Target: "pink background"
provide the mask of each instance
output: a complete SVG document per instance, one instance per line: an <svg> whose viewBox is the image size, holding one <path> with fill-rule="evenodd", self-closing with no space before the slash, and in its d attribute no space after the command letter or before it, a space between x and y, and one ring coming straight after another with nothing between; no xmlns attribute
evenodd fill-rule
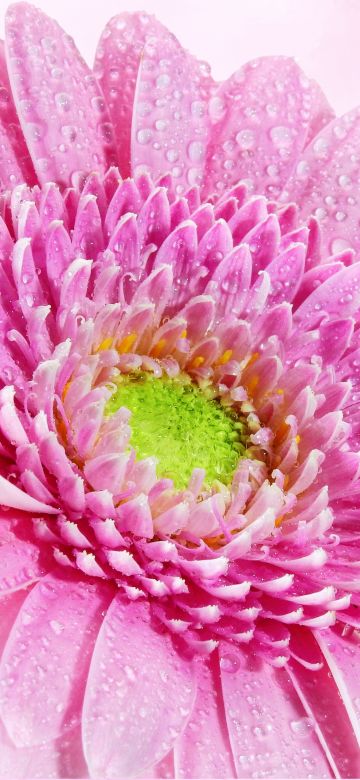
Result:
<svg viewBox="0 0 360 780"><path fill-rule="evenodd" d="M217 0L132 0L97 0L96 5L89 0L35 0L36 5L55 17L75 39L85 59L92 64L97 41L100 33L109 18L122 10L144 10L155 13L177 36L183 44L200 58L210 61L215 78L223 79L248 59L264 54L285 54L295 56L305 70L319 81L336 111L342 113L360 102L360 0ZM1 17L7 4L0 0Z"/></svg>

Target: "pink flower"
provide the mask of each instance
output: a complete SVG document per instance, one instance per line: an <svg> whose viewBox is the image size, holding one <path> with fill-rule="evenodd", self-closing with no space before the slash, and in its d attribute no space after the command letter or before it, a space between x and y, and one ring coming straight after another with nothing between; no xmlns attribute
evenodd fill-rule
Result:
<svg viewBox="0 0 360 780"><path fill-rule="evenodd" d="M1 180L0 359L0 541L1 628L0 705L1 777L359 777L359 593L360 267L356 262L360 241L358 199L360 112L336 119L317 85L305 77L293 61L283 57L258 59L220 85L152 16L123 14L110 21L100 41L93 76L57 23L23 2L7 11L6 52L0 63L0 174Z"/></svg>

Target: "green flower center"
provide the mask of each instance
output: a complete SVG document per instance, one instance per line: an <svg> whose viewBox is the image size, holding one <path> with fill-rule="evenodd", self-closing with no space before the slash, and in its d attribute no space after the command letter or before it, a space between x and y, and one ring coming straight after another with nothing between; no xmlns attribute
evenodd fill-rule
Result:
<svg viewBox="0 0 360 780"><path fill-rule="evenodd" d="M130 425L132 430L130 445L135 449L137 460L153 456L157 458L157 476L172 479L176 488L181 490L187 487L194 468L205 469L204 487L211 488L217 480L229 485L240 458L245 455L247 432L245 421L213 396L210 387L202 389L185 374L172 378L165 377L157 378L146 372L136 372L120 376L117 387L106 407L106 414L111 415L123 406L131 411Z"/></svg>

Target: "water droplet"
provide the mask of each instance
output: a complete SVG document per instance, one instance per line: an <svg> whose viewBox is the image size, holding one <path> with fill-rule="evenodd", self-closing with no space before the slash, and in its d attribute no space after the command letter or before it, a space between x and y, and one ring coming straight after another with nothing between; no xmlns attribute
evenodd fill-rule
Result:
<svg viewBox="0 0 360 780"><path fill-rule="evenodd" d="M297 737L306 737L314 728L314 724L311 718L304 717L298 720L294 720L290 722L290 727L294 734L295 733Z"/></svg>
<svg viewBox="0 0 360 780"><path fill-rule="evenodd" d="M124 668L125 673L127 677L130 681L135 682L136 680L136 676L134 671L133 668L127 665L125 665Z"/></svg>
<svg viewBox="0 0 360 780"><path fill-rule="evenodd" d="M56 635L60 635L64 629L64 625L59 622L55 620L51 620L49 624L51 629Z"/></svg>
<svg viewBox="0 0 360 780"><path fill-rule="evenodd" d="M304 160L301 160L298 164L296 168L296 172L299 177L302 178L306 178L310 170L309 164Z"/></svg>
<svg viewBox="0 0 360 780"><path fill-rule="evenodd" d="M103 113L105 110L105 104L104 99L100 96L95 96L91 98L91 105L94 110L99 113Z"/></svg>
<svg viewBox="0 0 360 780"><path fill-rule="evenodd" d="M349 248L351 248L351 244L346 240L342 238L336 238L332 240L330 250L332 254L335 254Z"/></svg>
<svg viewBox="0 0 360 780"><path fill-rule="evenodd" d="M291 147L293 142L292 136L289 128L285 126L276 126L271 128L269 133L272 141L275 147L279 149L283 148L287 149Z"/></svg>
<svg viewBox="0 0 360 780"><path fill-rule="evenodd" d="M333 134L339 139L343 139L345 138L347 134L347 130L345 126L341 124L336 124L333 128Z"/></svg>
<svg viewBox="0 0 360 780"><path fill-rule="evenodd" d="M63 125L61 128L61 133L65 139L66 138L69 142L74 142L76 138L77 134L77 132L76 128L72 125Z"/></svg>
<svg viewBox="0 0 360 780"><path fill-rule="evenodd" d="M315 156L321 159L326 157L328 152L329 144L328 146L328 141L323 138L319 137L314 143L313 149Z"/></svg>
<svg viewBox="0 0 360 780"><path fill-rule="evenodd" d="M340 222L345 220L347 216L345 212L343 211L338 211L335 213L335 217L336 221Z"/></svg>
<svg viewBox="0 0 360 780"><path fill-rule="evenodd" d="M118 69L116 68L110 68L108 72L109 73L109 77L111 81L117 81L119 78L120 74Z"/></svg>
<svg viewBox="0 0 360 780"><path fill-rule="evenodd" d="M262 740L266 738L271 733L272 729L272 725L269 723L267 724L254 726L252 730L254 735L257 739Z"/></svg>
<svg viewBox="0 0 360 780"><path fill-rule="evenodd" d="M145 129L140 129L137 134L137 139L140 144L144 145L149 143L152 139L153 135L152 131L148 128L143 128Z"/></svg>
<svg viewBox="0 0 360 780"><path fill-rule="evenodd" d="M68 112L71 108L71 96L64 92L60 92L55 95L55 102L58 109L63 112Z"/></svg>
<svg viewBox="0 0 360 780"><path fill-rule="evenodd" d="M228 673L236 673L240 665L238 657L235 654L229 653L222 655L220 662L220 666L222 670Z"/></svg>
<svg viewBox="0 0 360 780"><path fill-rule="evenodd" d="M317 219L321 220L320 221L326 218L327 217L327 213L326 209L321 208L317 208L314 213Z"/></svg>
<svg viewBox="0 0 360 780"><path fill-rule="evenodd" d="M210 99L208 108L210 116L213 120L217 121L221 119L224 115L226 110L225 102L218 96L215 96Z"/></svg>
<svg viewBox="0 0 360 780"><path fill-rule="evenodd" d="M274 178L278 176L279 172L279 170L277 166L273 164L269 164L266 169L266 173L272 178Z"/></svg>
<svg viewBox="0 0 360 780"><path fill-rule="evenodd" d="M344 189L349 189L351 186L351 181L350 177L344 174L343 174L338 177L338 182L341 188Z"/></svg>
<svg viewBox="0 0 360 780"><path fill-rule="evenodd" d="M156 87L157 87L161 89L165 88L169 86L171 80L169 74L166 73L162 73L157 77L156 82Z"/></svg>
<svg viewBox="0 0 360 780"><path fill-rule="evenodd" d="M173 163L177 160L179 155L176 149L170 148L172 149L168 149L166 153L166 158L169 162Z"/></svg>
<svg viewBox="0 0 360 780"><path fill-rule="evenodd" d="M113 140L113 131L111 123L106 122L104 123L100 123L98 126L97 130L100 137L106 144L111 144Z"/></svg>
<svg viewBox="0 0 360 780"><path fill-rule="evenodd" d="M28 123L27 128L28 133L31 139L31 140L36 141L40 140L44 135L45 129L44 131L44 126L38 123Z"/></svg>
<svg viewBox="0 0 360 780"><path fill-rule="evenodd" d="M191 111L192 115L198 117L202 117L205 115L206 111L206 104L204 101L196 100L191 103Z"/></svg>
<svg viewBox="0 0 360 780"><path fill-rule="evenodd" d="M160 131L165 131L168 125L168 124L167 120L163 119L157 119L155 122L155 128Z"/></svg>
<svg viewBox="0 0 360 780"><path fill-rule="evenodd" d="M202 142L198 141L191 141L188 146L188 154L190 159L194 162L198 162L203 158L205 150Z"/></svg>
<svg viewBox="0 0 360 780"><path fill-rule="evenodd" d="M62 68L57 67L53 67L51 70L51 76L53 79L60 80L62 77L63 79L64 72Z"/></svg>
<svg viewBox="0 0 360 780"><path fill-rule="evenodd" d="M195 168L190 168L187 173L187 180L190 185L191 186L200 185L202 180L202 170L194 167Z"/></svg>
<svg viewBox="0 0 360 780"><path fill-rule="evenodd" d="M239 146L244 150L248 150L253 148L255 144L255 137L254 132L250 129L245 129L238 132L236 136L236 141Z"/></svg>

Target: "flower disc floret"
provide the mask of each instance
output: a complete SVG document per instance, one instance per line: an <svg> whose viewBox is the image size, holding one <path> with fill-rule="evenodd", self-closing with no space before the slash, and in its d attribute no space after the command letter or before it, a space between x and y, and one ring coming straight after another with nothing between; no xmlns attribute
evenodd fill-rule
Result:
<svg viewBox="0 0 360 780"><path fill-rule="evenodd" d="M164 377L159 379L147 372L133 373L120 376L117 387L104 410L106 415L114 414L120 407L125 407L131 411L130 425L132 431L129 445L133 447L137 458L157 457L157 476L173 480L175 488L182 490L187 487L194 469L204 470L204 487L211 488L216 481L228 486L241 456L245 453L246 425L227 407L221 404L211 387L205 384L202 389L183 373L176 378Z"/></svg>

